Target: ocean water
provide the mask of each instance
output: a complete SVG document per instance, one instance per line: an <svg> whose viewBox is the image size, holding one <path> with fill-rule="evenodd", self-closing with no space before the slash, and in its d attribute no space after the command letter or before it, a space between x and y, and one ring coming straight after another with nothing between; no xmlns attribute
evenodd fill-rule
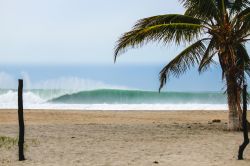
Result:
<svg viewBox="0 0 250 166"><path fill-rule="evenodd" d="M24 90L24 108L29 109L60 109L83 110L165 110L169 111L174 110L227 110L227 105L226 96L220 92L162 92L160 93L152 91L129 90L113 89L102 89L79 91L75 90L63 89L35 89L31 90ZM2 89L0 92L0 108L5 109L17 109L17 91L10 89Z"/></svg>

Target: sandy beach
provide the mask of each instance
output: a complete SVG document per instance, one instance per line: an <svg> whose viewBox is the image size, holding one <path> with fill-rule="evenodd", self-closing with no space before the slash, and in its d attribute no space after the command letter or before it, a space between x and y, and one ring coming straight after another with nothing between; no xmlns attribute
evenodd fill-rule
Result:
<svg viewBox="0 0 250 166"><path fill-rule="evenodd" d="M239 144L242 142L242 132L230 132L226 130L226 125L227 113L222 111L179 111L175 112L151 111L86 111L34 110L25 110L26 138L26 148L25 153L27 160L23 162L17 161L17 147L6 148L0 147L0 166L7 166L23 165L28 166L113 166L151 166L155 165L168 166L220 166L224 165L231 166L249 166L250 162L250 149L248 145L245 154L246 161L237 161L237 153ZM18 134L17 115L16 110L0 110L0 136L6 136L16 138ZM220 119L221 123L211 123L215 119Z"/></svg>

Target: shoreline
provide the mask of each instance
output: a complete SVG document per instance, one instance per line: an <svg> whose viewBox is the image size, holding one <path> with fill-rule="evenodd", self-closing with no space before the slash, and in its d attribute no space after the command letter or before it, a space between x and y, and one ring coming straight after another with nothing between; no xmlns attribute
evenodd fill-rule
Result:
<svg viewBox="0 0 250 166"><path fill-rule="evenodd" d="M187 110L183 109L175 110L163 110L165 109L159 110L147 110L129 109L119 110L105 109L101 110L95 109L91 110L85 109L87 110L81 109L56 109L58 108L52 109L54 108L49 109L45 108L47 109L39 108L36 109L30 108L26 109L22 109L25 111L53 111L66 112L70 111L71 112L198 112L202 111L207 112L227 112L228 110L217 109L211 110ZM17 109L9 108L0 108L0 111L17 111ZM248 111L250 111L249 109Z"/></svg>
<svg viewBox="0 0 250 166"><path fill-rule="evenodd" d="M215 111L215 110L208 111L200 110L192 110L182 111L184 110L176 111L177 110L170 111L166 111L152 110L154 111L146 110L120 110L116 111L112 110L73 110L35 109L24 109L24 119L27 124L40 123L46 124L47 123L58 123L63 124L68 123L72 124L77 123L81 124L96 123L104 124L109 123L143 123L186 123L199 122L206 123L215 119L219 119L225 123L227 122L227 111L219 110ZM13 109L0 109L0 124L12 124L17 123L17 110ZM138 121L132 121L136 119Z"/></svg>
<svg viewBox="0 0 250 166"><path fill-rule="evenodd" d="M97 110L103 111L101 110L125 111L129 110L134 111L132 110L147 111L145 110L152 111L185 111L202 110L206 111L217 110L228 110L228 106L225 104L173 104L48 104L41 104L33 105L27 104L27 106L24 102L24 108L27 109L32 110L36 109L49 110L84 110L88 111ZM16 109L18 105L14 106L1 106L0 104L0 110L3 109Z"/></svg>

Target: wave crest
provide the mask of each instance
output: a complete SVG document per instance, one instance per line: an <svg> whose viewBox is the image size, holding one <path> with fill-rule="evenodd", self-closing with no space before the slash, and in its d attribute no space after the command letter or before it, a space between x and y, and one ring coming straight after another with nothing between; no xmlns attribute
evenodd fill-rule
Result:
<svg viewBox="0 0 250 166"><path fill-rule="evenodd" d="M125 90L110 90L102 90L84 91L72 94L67 94L50 100L51 103L77 104L225 104L226 100L225 96L221 93L194 93L162 92L162 93L147 91Z"/></svg>
<svg viewBox="0 0 250 166"><path fill-rule="evenodd" d="M16 106L17 108L18 96L17 91L9 90L8 92L0 95L1 106L2 105L9 105ZM43 99L37 95L31 92L25 92L24 91L23 96L24 105L35 104L41 104L47 101Z"/></svg>

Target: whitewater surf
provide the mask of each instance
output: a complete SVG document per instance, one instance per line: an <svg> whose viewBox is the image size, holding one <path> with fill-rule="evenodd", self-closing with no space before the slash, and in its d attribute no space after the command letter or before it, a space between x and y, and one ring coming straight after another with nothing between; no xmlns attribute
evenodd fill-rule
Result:
<svg viewBox="0 0 250 166"><path fill-rule="evenodd" d="M111 89L101 89L77 92L69 90L51 89L36 89L32 90L24 91L24 107L27 109L58 109L81 110L164 110L168 111L175 110L227 110L226 96L222 93L216 92L165 92L160 93L152 91L127 90ZM0 90L0 109L13 109L17 108L17 90L8 90Z"/></svg>

